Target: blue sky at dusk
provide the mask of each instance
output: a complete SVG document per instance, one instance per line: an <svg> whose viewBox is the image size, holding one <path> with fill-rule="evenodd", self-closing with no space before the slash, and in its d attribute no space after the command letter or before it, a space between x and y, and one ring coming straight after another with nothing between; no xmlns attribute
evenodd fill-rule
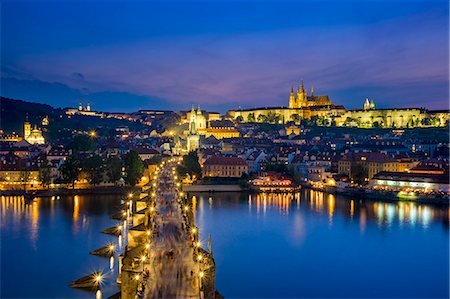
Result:
<svg viewBox="0 0 450 299"><path fill-rule="evenodd" d="M149 1L109 2L105 1L33 2L5 0L1 5L1 96L46 103L59 107L76 106L80 100L90 101L94 109L105 111L134 111L141 108L188 109L193 102L211 110L224 111L231 108L287 105L289 90L303 79L307 88L314 86L315 94L328 94L334 102L350 108L361 107L365 97L374 98L378 107L425 107L433 109L448 109L449 87L449 1L278 1L270 2L248 1L161 2Z"/></svg>

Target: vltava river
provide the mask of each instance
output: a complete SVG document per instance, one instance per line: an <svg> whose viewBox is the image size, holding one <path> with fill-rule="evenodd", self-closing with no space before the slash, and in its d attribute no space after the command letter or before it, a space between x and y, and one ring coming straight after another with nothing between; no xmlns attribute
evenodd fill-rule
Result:
<svg viewBox="0 0 450 299"><path fill-rule="evenodd" d="M449 208L405 203L391 203L351 200L308 190L296 194L264 195L247 195L240 193L194 194L193 203L202 241L206 248L208 236L212 235L212 245L217 267L216 285L221 294L228 298L266 297L309 297L324 298L347 297L369 298L392 297L440 298L448 297L449 263ZM94 294L68 288L69 281L101 269L106 275L103 291L104 298L117 291L114 280L117 273L117 258L113 261L87 253L112 241L118 242L117 238L99 232L118 223L109 216L117 211L122 196L72 196L57 198L38 198L29 204L19 197L1 197L1 298L15 297L26 298L95 298Z"/></svg>

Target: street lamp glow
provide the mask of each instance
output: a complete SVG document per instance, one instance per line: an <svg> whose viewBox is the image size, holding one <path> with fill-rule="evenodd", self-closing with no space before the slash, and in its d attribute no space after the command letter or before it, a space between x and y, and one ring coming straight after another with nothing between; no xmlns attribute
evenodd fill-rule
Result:
<svg viewBox="0 0 450 299"><path fill-rule="evenodd" d="M204 272L202 271L201 270L199 274L200 278L203 278L204 276Z"/></svg>
<svg viewBox="0 0 450 299"><path fill-rule="evenodd" d="M98 273L100 274L96 274L94 277L94 280L95 284L100 284L102 282L103 278L102 273Z"/></svg>
<svg viewBox="0 0 450 299"><path fill-rule="evenodd" d="M198 247L202 246L201 245L201 243L200 242L196 242L195 246Z"/></svg>
<svg viewBox="0 0 450 299"><path fill-rule="evenodd" d="M182 192L180 192L179 195L182 196L185 194Z"/></svg>
<svg viewBox="0 0 450 299"><path fill-rule="evenodd" d="M139 280L140 277L138 273L136 276L135 274L135 280Z"/></svg>
<svg viewBox="0 0 450 299"><path fill-rule="evenodd" d="M115 247L114 244L111 244L109 247L110 252L111 251L114 251Z"/></svg>
<svg viewBox="0 0 450 299"><path fill-rule="evenodd" d="M198 230L194 227L194 229L193 227L191 231L193 231L191 232L195 234L197 231Z"/></svg>
<svg viewBox="0 0 450 299"><path fill-rule="evenodd" d="M188 205L187 207L186 205L184 208L185 211L188 211L189 209Z"/></svg>
<svg viewBox="0 0 450 299"><path fill-rule="evenodd" d="M203 257L200 253L197 257L197 260L200 261L204 258Z"/></svg>
<svg viewBox="0 0 450 299"><path fill-rule="evenodd" d="M146 256L144 254L141 258L142 261L145 261L146 260Z"/></svg>
<svg viewBox="0 0 450 299"><path fill-rule="evenodd" d="M150 248L150 244L148 243L145 245L146 249L149 249Z"/></svg>

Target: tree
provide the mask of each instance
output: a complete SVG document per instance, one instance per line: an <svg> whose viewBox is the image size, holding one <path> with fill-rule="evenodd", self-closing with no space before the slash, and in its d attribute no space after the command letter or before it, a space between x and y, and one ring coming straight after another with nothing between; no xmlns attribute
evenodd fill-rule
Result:
<svg viewBox="0 0 450 299"><path fill-rule="evenodd" d="M267 116L263 114L259 114L257 118L257 121L260 122L267 122Z"/></svg>
<svg viewBox="0 0 450 299"><path fill-rule="evenodd" d="M198 160L198 156L196 152L195 151L191 151L185 156L183 158L182 164L177 167L177 171L179 176L184 176L188 173L192 178L194 175L198 178L201 178L202 170Z"/></svg>
<svg viewBox="0 0 450 299"><path fill-rule="evenodd" d="M292 114L290 117L292 121L295 121L293 122L297 124L299 123L301 119L299 115L300 114Z"/></svg>
<svg viewBox="0 0 450 299"><path fill-rule="evenodd" d="M103 167L103 162L102 158L98 155L93 155L85 160L84 165L84 171L85 169L88 175L88 180L90 184L94 185L94 186L98 184L102 181Z"/></svg>
<svg viewBox="0 0 450 299"><path fill-rule="evenodd" d="M75 180L77 179L80 172L80 164L76 157L74 155L70 155L72 156L69 156L61 167L61 171L63 180L65 183L69 183L72 184L72 188L74 188Z"/></svg>
<svg viewBox="0 0 450 299"><path fill-rule="evenodd" d="M43 187L47 187L51 182L51 170L50 165L46 163L47 164L42 165L39 170L39 178L43 186Z"/></svg>
<svg viewBox="0 0 450 299"><path fill-rule="evenodd" d="M255 122L255 117L254 113L249 113L247 119L248 122Z"/></svg>
<svg viewBox="0 0 450 299"><path fill-rule="evenodd" d="M243 120L244 120L242 116L238 116L237 118L236 116L236 121L239 123L243 122Z"/></svg>
<svg viewBox="0 0 450 299"><path fill-rule="evenodd" d="M95 143L91 137L86 135L78 135L74 137L69 145L69 148L73 150L74 152L85 151L93 151L97 148L96 147Z"/></svg>
<svg viewBox="0 0 450 299"><path fill-rule="evenodd" d="M117 157L111 157L107 159L106 164L106 173L108 177L109 181L115 182L119 180L121 178L122 174L122 161Z"/></svg>
<svg viewBox="0 0 450 299"><path fill-rule="evenodd" d="M124 161L125 171L126 175L124 179L126 183L130 185L135 186L140 180L144 172L144 167L143 163L138 154L134 151L129 151L126 155Z"/></svg>
<svg viewBox="0 0 450 299"><path fill-rule="evenodd" d="M280 115L277 114L271 111L270 111L267 116L266 121L267 122L274 124L278 124L280 119Z"/></svg>

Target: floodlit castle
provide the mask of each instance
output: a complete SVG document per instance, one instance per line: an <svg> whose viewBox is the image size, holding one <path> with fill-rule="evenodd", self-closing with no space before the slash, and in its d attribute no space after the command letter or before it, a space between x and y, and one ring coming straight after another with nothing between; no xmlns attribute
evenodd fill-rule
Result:
<svg viewBox="0 0 450 299"><path fill-rule="evenodd" d="M316 96L314 94L314 87L311 88L311 94L309 97L304 87L303 79L295 95L293 87L291 90L289 100L289 108L291 109L295 108L299 108L315 106L328 106L332 104L328 96L324 95Z"/></svg>
<svg viewBox="0 0 450 299"><path fill-rule="evenodd" d="M27 120L24 124L24 139L31 144L44 144L45 140L40 129L39 130L36 124L32 129L31 125Z"/></svg>
<svg viewBox="0 0 450 299"><path fill-rule="evenodd" d="M449 110L428 110L424 108L400 108L376 109L374 100L365 99L362 109L346 110L344 106L335 104L325 95L315 96L313 87L308 95L302 81L299 87L295 92L292 87L289 96L288 107L265 107L261 108L232 110L228 111L228 115L235 120L241 122L264 122L282 124L291 121L298 123L302 120L310 120L325 126L342 126L366 128L403 128L426 127L432 127L447 126L449 119Z"/></svg>

